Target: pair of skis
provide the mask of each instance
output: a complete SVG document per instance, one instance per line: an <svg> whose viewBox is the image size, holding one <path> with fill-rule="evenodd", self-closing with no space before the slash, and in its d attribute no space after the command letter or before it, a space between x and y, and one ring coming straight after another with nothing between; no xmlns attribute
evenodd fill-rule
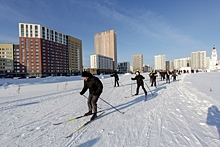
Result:
<svg viewBox="0 0 220 147"><path fill-rule="evenodd" d="M131 96L127 96L124 98L131 98L129 97L139 96L137 95L133 95ZM145 95L144 101L147 101L147 95Z"/></svg>
<svg viewBox="0 0 220 147"><path fill-rule="evenodd" d="M92 120L87 121L87 122L82 125L72 133L65 137L65 138L69 138L73 136L74 134L75 133L82 129L83 128L87 125L91 123L93 121L98 117L105 113L104 111L99 111L96 113L99 113L96 118L95 118ZM81 116L69 119L69 120L57 123L53 124L54 125L60 125L64 123L70 122L80 118L87 117L83 115L84 116ZM90 114L92 115L95 113ZM89 116L88 114L87 116Z"/></svg>
<svg viewBox="0 0 220 147"><path fill-rule="evenodd" d="M60 125L64 123L71 122L77 119L89 116L89 115L85 116L83 115L81 116L77 116L79 117L72 118L66 121L61 122L53 124L54 125ZM99 111L96 113L105 112L103 111ZM93 113L91 114L90 115L91 115L95 114Z"/></svg>

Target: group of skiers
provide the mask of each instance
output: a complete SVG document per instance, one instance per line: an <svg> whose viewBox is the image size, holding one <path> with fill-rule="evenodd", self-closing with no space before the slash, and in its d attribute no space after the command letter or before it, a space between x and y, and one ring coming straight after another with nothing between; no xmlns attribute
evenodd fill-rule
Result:
<svg viewBox="0 0 220 147"><path fill-rule="evenodd" d="M84 85L83 88L80 93L82 96L89 88L89 94L87 102L89 112L88 110L88 112L84 114L85 116L92 115L91 120L95 119L97 116L97 102L103 90L103 85L99 78L98 78L94 76L90 73L86 71L83 71L81 75L84 81ZM140 86L141 86L146 96L147 94L147 92L144 86L144 81L145 77L141 75L139 71L137 71L135 72L136 76L133 78L130 79L132 80L136 80L137 86L135 95L138 95ZM169 82L170 84L170 75L172 74L174 79L172 80L176 80L176 73L172 73L167 70L168 71L160 72L161 80L163 79L164 80L166 75L166 83ZM158 75L156 70L151 70L153 71L149 74L151 85L151 87L154 86L157 88L156 83L156 78ZM114 83L114 87L116 87L116 84L119 88L119 77L116 70L109 76L114 77L115 81Z"/></svg>

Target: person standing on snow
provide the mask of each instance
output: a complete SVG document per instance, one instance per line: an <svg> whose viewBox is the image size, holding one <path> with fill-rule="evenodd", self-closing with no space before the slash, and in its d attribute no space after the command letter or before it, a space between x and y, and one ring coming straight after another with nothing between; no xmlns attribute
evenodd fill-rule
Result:
<svg viewBox="0 0 220 147"><path fill-rule="evenodd" d="M97 116L97 103L98 99L101 94L103 90L103 85L101 81L96 77L91 74L91 73L85 71L83 72L82 73L82 77L84 81L84 86L81 92L80 93L82 96L89 88L89 94L87 103L88 105L88 109L89 111L83 115L86 116L93 114L92 113L92 109L94 112L94 113L92 117L91 116L91 120L95 119Z"/></svg>
<svg viewBox="0 0 220 147"><path fill-rule="evenodd" d="M117 72L118 71L114 71L112 75L109 76L114 77L115 80L114 87L116 87L116 82L119 88L119 81L118 83L119 79Z"/></svg>
<svg viewBox="0 0 220 147"><path fill-rule="evenodd" d="M147 94L147 92L145 88L144 89L144 84L143 79L145 79L142 75L141 76L139 71L135 71L137 72L135 74L137 75L133 78L130 79L132 80L136 80L137 81L137 85L136 94L134 95L138 95L139 93L139 89L141 85L144 92L146 96Z"/></svg>
<svg viewBox="0 0 220 147"><path fill-rule="evenodd" d="M166 76L166 83L170 83L170 73L168 69L165 74Z"/></svg>
<svg viewBox="0 0 220 147"><path fill-rule="evenodd" d="M151 87L154 85L156 88L156 80L157 74L156 70L153 70L150 75L152 79Z"/></svg>

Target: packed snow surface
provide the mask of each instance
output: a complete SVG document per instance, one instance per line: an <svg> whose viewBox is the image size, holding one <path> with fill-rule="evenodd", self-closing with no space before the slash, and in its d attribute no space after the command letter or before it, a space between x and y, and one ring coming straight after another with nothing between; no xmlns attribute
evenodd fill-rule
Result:
<svg viewBox="0 0 220 147"><path fill-rule="evenodd" d="M66 77L55 77L24 79L0 79L0 146L5 147L13 147L17 146L22 147L53 147L64 147L68 146L73 147L166 147L220 147L220 98L220 72L214 73L201 73L183 74L178 76L176 81L171 80L170 84L157 77L157 88L151 86L149 79L148 73L141 73L145 78L145 87L148 92L147 101L144 101L144 95L141 87L139 90L140 95L131 97L136 91L136 82L131 80L134 74L124 74L119 75L120 81L120 87L113 87L114 79L108 75L101 76L100 79L104 86L103 92L100 97L104 100L99 99L98 104L99 110L104 110L105 113L80 130L75 132L78 128L89 120L90 116L81 118L67 123L66 121L70 119L82 115L88 111L87 104L87 99L79 94L83 86L83 80L80 76ZM72 138L65 138L65 137L74 132ZM66 122L58 125L52 125L61 122ZM89 96L87 91L84 96Z"/></svg>

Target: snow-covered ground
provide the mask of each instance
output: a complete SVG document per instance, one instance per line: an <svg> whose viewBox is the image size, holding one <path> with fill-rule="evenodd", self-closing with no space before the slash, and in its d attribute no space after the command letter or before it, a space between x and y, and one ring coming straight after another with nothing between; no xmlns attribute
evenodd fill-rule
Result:
<svg viewBox="0 0 220 147"><path fill-rule="evenodd" d="M37 147L41 146L46 147L64 147L68 146L75 147L153 147L205 147L220 147L220 101L219 97L220 93L220 73L195 73L193 74L183 74L177 77L177 81L167 84L163 81L158 80L158 88L150 87L151 93L145 84L145 87L148 91L148 101L145 102L142 88L140 88L141 95L130 97L131 93L134 94L136 89L136 85L135 81L131 81L131 77L136 76L131 74L120 75L120 87L113 87L113 78L106 74L104 78L100 78L104 86L104 90L98 103L99 110L105 110L105 113L94 121L79 131L74 133L72 138L66 139L65 137L73 132L79 127L90 119L90 117L86 117L59 125L52 125L55 123L62 122L74 117L82 115L87 111L87 99L79 94L83 86L83 81L81 77L53 77L30 79L0 79L0 146L5 147L13 147L17 146L22 147ZM148 74L144 73L146 85L150 86ZM112 108L109 103L117 109ZM108 105L103 100L108 101ZM88 92L84 95L88 96ZM119 112L125 112L124 114Z"/></svg>

